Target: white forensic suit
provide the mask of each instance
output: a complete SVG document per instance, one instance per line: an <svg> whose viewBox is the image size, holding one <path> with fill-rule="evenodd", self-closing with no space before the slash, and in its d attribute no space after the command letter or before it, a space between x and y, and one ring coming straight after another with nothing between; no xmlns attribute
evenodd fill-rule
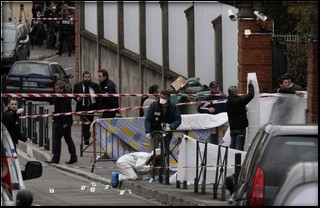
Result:
<svg viewBox="0 0 320 208"><path fill-rule="evenodd" d="M141 180L144 174L150 171L150 165L145 163L150 161L151 156L153 155L153 150L151 153L147 152L135 152L123 155L116 162L116 164L119 171L119 176L118 180L120 181L129 180ZM160 149L156 149L156 155L160 155Z"/></svg>

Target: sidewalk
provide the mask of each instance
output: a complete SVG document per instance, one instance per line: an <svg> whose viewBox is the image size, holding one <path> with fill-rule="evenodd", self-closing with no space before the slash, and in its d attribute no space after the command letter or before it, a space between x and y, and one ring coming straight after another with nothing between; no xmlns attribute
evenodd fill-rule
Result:
<svg viewBox="0 0 320 208"><path fill-rule="evenodd" d="M221 201L221 190L218 190L218 199L213 199L213 184L207 184L204 195L201 192L201 183L198 188L198 193L194 193L194 185L188 185L187 189L183 189L183 184L180 185L181 188L176 188L176 183L167 185L165 183L160 183L157 181L150 182L145 179L134 181L124 181L120 187L122 190L129 189L136 194L155 199L168 205L179 206L228 206L227 200L230 192L226 191L226 201ZM61 159L59 164L53 164L57 168L89 179L93 182L99 182L106 185L110 185L111 179L111 171L117 171L115 163L109 160L98 160L94 167L93 145L91 145L84 151L82 156L80 156L81 132L81 126L77 124L73 124L72 129L72 137L77 150L78 159L78 163L71 165L64 164L70 159L66 143L63 138L62 144ZM35 45L33 51L32 49L30 59L41 60L55 55L55 50L47 49L43 46L39 48ZM33 154L35 159L42 161L50 160L52 156L51 152L52 148L51 143L50 144L50 150L46 150L38 144L33 144ZM19 141L17 148L26 153L26 144ZM50 141L52 136L51 131L52 117L49 120L49 137ZM97 144L96 149L99 156L100 147ZM43 163L43 168L49 167L47 163ZM74 117L74 120L80 119ZM90 138L90 142L92 142L92 138Z"/></svg>

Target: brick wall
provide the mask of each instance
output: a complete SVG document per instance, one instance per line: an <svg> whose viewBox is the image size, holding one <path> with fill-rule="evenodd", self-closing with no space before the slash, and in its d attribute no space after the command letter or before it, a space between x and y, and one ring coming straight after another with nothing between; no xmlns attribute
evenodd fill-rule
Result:
<svg viewBox="0 0 320 208"><path fill-rule="evenodd" d="M262 28L260 23L255 20L240 20L238 26L238 87L238 92L242 94L246 93L247 89L247 74L254 72L256 73L260 92L272 92L272 36L271 32L264 31L264 27L273 27L273 21L266 21ZM244 36L244 29L250 29L252 34L248 37Z"/></svg>
<svg viewBox="0 0 320 208"><path fill-rule="evenodd" d="M307 123L310 124L318 124L318 41L316 40L310 40L308 44L308 56L307 77L307 90L308 94L307 101Z"/></svg>

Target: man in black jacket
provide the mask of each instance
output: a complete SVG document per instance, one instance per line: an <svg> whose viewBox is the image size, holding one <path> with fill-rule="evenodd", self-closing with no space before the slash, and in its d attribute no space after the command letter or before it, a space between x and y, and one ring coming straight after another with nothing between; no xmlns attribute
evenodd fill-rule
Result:
<svg viewBox="0 0 320 208"><path fill-rule="evenodd" d="M145 130L146 136L150 141L150 150L160 147L159 146L160 139L159 134L161 133L154 133L154 131L165 130L165 131L170 130L176 130L180 125L182 120L180 111L178 107L174 104L170 102L170 94L168 90L162 90L160 94L159 100L155 101L151 104L147 113L145 116ZM165 141L164 147L169 147L170 141L172 137L172 133L165 135L164 143ZM166 149L166 155L168 155L168 149ZM152 134L152 139L150 138Z"/></svg>
<svg viewBox="0 0 320 208"><path fill-rule="evenodd" d="M113 81L109 79L109 76L107 70L103 69L99 69L98 72L98 78L101 91L102 94L106 93L109 94L116 94L117 92L116 86L114 82ZM119 107L118 98L116 97L105 97L101 99L101 102L100 109L112 109L117 108ZM112 111L110 112L103 112L102 114L102 118L114 118L116 114L116 111Z"/></svg>
<svg viewBox="0 0 320 208"><path fill-rule="evenodd" d="M230 138L231 136L230 148L236 149L239 150L244 150L245 139L246 135L246 127L248 127L248 122L246 106L253 98L254 96L254 88L252 82L252 80L250 80L248 86L249 91L247 95L243 96L239 96L237 91L237 87L233 86L229 87L228 92L229 95L226 104L228 118L230 129Z"/></svg>
<svg viewBox="0 0 320 208"><path fill-rule="evenodd" d="M60 162L61 150L61 140L63 136L68 146L68 150L70 154L70 160L65 163L70 164L77 163L78 159L77 158L75 145L72 139L71 134L71 129L73 122L73 120L72 115L64 115L62 116L57 116L53 117L54 121L53 129L55 137L54 140L53 156L51 160L45 162L50 163L54 163L58 164ZM54 113L63 113L72 112L71 98L57 97L55 98L54 107ZM62 82L57 82L55 85L55 92L58 93L65 93L65 84Z"/></svg>
<svg viewBox="0 0 320 208"><path fill-rule="evenodd" d="M3 124L5 125L12 139L14 145L16 148L16 144L18 144L18 140L25 142L27 141L30 142L30 138L29 140L25 135L21 133L20 129L19 120L18 116L19 116L22 114L23 110L23 108L17 109L17 98L11 97L9 98L8 99L8 108L7 110L3 112L2 119Z"/></svg>
<svg viewBox="0 0 320 208"><path fill-rule="evenodd" d="M84 71L83 74L83 81L75 84L73 89L73 93L81 94L85 93L86 94L99 94L101 93L99 85L96 83L91 81L91 75L89 71ZM99 103L100 98L96 97L76 97L73 99L77 102L76 107L76 111L84 111L97 110L100 105L100 101ZM84 139L84 143L89 146L89 139L91 135L90 130L90 124L82 124L82 135ZM86 122L90 122L92 123L94 119L94 115L95 114L92 113L88 114L80 115L80 117L81 121Z"/></svg>

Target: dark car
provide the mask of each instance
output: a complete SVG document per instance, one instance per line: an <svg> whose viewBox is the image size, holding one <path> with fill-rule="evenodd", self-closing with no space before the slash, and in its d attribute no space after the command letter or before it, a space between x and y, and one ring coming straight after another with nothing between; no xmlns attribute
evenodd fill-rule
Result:
<svg viewBox="0 0 320 208"><path fill-rule="evenodd" d="M271 206L281 183L285 178L288 171L292 166L299 162L318 161L318 125L277 125L267 124L260 128L254 139L244 159L237 182L234 187L234 193L231 195L229 203L236 206Z"/></svg>
<svg viewBox="0 0 320 208"><path fill-rule="evenodd" d="M1 121L1 206L10 206L19 205L28 206L32 204L33 198L32 193L26 189L25 182L23 181L41 177L43 169L41 162L37 161L28 161L25 165L24 170L20 169L21 164L19 163L19 159L12 141L12 139L5 125Z"/></svg>
<svg viewBox="0 0 320 208"><path fill-rule="evenodd" d="M297 164L289 171L285 180L280 187L274 201L273 206L318 206L318 161L314 162L302 162Z"/></svg>
<svg viewBox="0 0 320 208"><path fill-rule="evenodd" d="M6 80L6 92L9 93L54 93L54 85L57 81L61 81L65 83L67 92L72 92L72 88L70 80L74 76L70 74L68 76L62 66L55 62L43 61L16 61L8 73ZM47 101L51 104L53 103L53 98L35 98L29 97L28 99L34 100ZM20 77L23 80L20 83Z"/></svg>
<svg viewBox="0 0 320 208"><path fill-rule="evenodd" d="M6 74L7 74L9 70L15 61L22 60L27 60L30 55L30 42L29 37L27 31L25 27L26 26L21 23L16 24L9 22L4 22L6 23L2 23L2 40L1 63L1 75Z"/></svg>

